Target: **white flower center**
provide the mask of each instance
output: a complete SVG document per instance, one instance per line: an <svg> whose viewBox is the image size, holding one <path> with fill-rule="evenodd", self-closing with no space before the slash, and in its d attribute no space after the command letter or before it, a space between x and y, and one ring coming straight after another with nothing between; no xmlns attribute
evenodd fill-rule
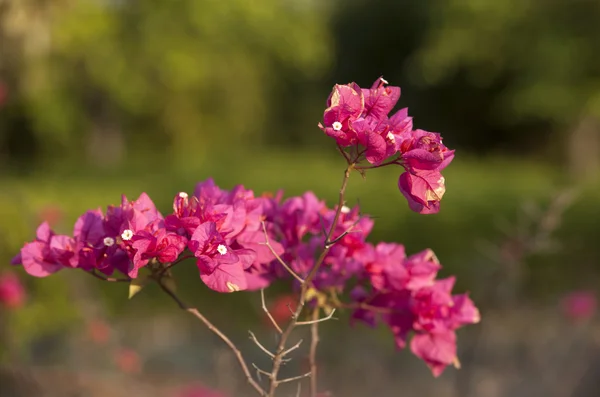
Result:
<svg viewBox="0 0 600 397"><path fill-rule="evenodd" d="M230 291L231 292L239 291L240 290L239 286L228 281L226 284L227 287Z"/></svg>
<svg viewBox="0 0 600 397"><path fill-rule="evenodd" d="M121 238L125 241L127 241L131 239L133 235L133 231L129 229L127 229L121 234Z"/></svg>
<svg viewBox="0 0 600 397"><path fill-rule="evenodd" d="M392 132L388 132L386 136L389 141L390 139L391 143L395 143L395 137L393 133Z"/></svg>
<svg viewBox="0 0 600 397"><path fill-rule="evenodd" d="M105 237L103 240L104 245L108 247L109 247L114 245L115 241L113 238L109 237Z"/></svg>
<svg viewBox="0 0 600 397"><path fill-rule="evenodd" d="M345 206L342 206L340 211L341 213L346 214L350 213L351 209L348 207L344 205Z"/></svg>
<svg viewBox="0 0 600 397"><path fill-rule="evenodd" d="M337 121L332 124L332 128L336 131L340 131L342 128L342 123L341 123L338 121Z"/></svg>
<svg viewBox="0 0 600 397"><path fill-rule="evenodd" d="M221 244L219 244L217 248L217 250L221 255L225 255L227 253L227 249L225 245Z"/></svg>
<svg viewBox="0 0 600 397"><path fill-rule="evenodd" d="M188 194L184 192L180 192L179 194L178 192L178 196L181 198L186 199L188 198Z"/></svg>

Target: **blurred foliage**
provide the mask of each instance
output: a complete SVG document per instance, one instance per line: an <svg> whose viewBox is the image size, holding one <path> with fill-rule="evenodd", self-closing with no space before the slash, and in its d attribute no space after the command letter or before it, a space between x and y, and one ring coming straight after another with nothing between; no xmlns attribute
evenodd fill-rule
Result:
<svg viewBox="0 0 600 397"><path fill-rule="evenodd" d="M486 88L498 87L491 105L492 123L513 126L536 120L546 122L546 131L542 134L536 134L538 147L549 140L548 130L564 134L583 117L590 115L600 119L600 44L597 39L600 35L600 2L593 0L560 1L513 0L498 2L481 0L439 1L429 2L429 27L422 45L411 59L412 75L427 85L438 85L462 75L467 86ZM514 133L522 135L522 130Z"/></svg>
<svg viewBox="0 0 600 397"><path fill-rule="evenodd" d="M83 160L86 155L107 163L125 139L128 146L150 150L165 144L177 157L200 156L209 150L239 142L260 139L266 119L273 115L268 106L277 75L287 68L294 70L298 79L319 75L329 60L329 41L325 18L313 13L308 2L301 4L276 0L244 1L114 1L108 2L15 0L6 2L0 14L4 46L0 54L1 68L17 98L11 112L24 114L37 147L43 155L76 156L75 160ZM7 128L2 135L21 133ZM92 145L87 151L76 150L85 145ZM31 155L26 147L21 155Z"/></svg>

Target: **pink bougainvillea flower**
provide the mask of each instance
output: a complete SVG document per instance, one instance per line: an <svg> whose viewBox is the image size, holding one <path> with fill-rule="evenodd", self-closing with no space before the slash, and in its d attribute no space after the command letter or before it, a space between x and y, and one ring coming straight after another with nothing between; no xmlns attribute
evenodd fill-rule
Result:
<svg viewBox="0 0 600 397"><path fill-rule="evenodd" d="M11 272L0 274L0 306L4 306L8 309L18 309L24 305L26 298L26 292L24 287L17 275Z"/></svg>
<svg viewBox="0 0 600 397"><path fill-rule="evenodd" d="M129 277L136 278L140 268L146 266L151 259L155 259L164 264L174 262L185 249L188 241L186 237L169 231L159 226L153 231L143 230L138 232L131 237L131 246L134 250L132 265L128 273Z"/></svg>
<svg viewBox="0 0 600 397"><path fill-rule="evenodd" d="M75 243L70 237L61 235L55 235L46 221L38 227L36 234L36 240L25 244L18 255L10 262L13 264L22 264L26 272L31 275L37 277L45 277L58 271L65 267L74 267L76 264L73 259L75 258Z"/></svg>
<svg viewBox="0 0 600 397"><path fill-rule="evenodd" d="M569 293L562 298L561 307L563 314L569 319L573 321L582 321L587 320L594 316L595 312L596 312L597 302L596 294L592 291L584 291L577 291Z"/></svg>
<svg viewBox="0 0 600 397"><path fill-rule="evenodd" d="M454 150L450 150L442 143L442 139L440 134L417 129L409 134L405 134L402 140L397 141L405 166L409 170L430 170L441 171L451 162L454 157Z"/></svg>
<svg viewBox="0 0 600 397"><path fill-rule="evenodd" d="M256 256L254 251L245 249L232 249L218 231L215 222L206 222L198 227L192 236L188 244L188 248L192 251L197 259L197 265L200 271L201 278L208 287L219 292L233 292L247 289L245 270L251 266Z"/></svg>
<svg viewBox="0 0 600 397"><path fill-rule="evenodd" d="M436 377L440 376L448 365L458 363L456 353L456 335L454 331L448 331L439 333L416 334L411 340L410 345L411 350L415 355L423 360L431 370L433 375Z"/></svg>
<svg viewBox="0 0 600 397"><path fill-rule="evenodd" d="M396 105L400 97L401 93L400 87L394 86L385 86L389 83L380 76L373 84L370 89L362 89L364 97L364 117L373 117L377 119L386 119L388 114Z"/></svg>
<svg viewBox="0 0 600 397"><path fill-rule="evenodd" d="M408 172L404 172L400 177L398 183L399 189L406 198L408 202L410 209L421 214L431 214L439 212L440 202L445 192L445 178L437 171L421 171L415 174Z"/></svg>
<svg viewBox="0 0 600 397"><path fill-rule="evenodd" d="M331 94L327 102L327 108L324 113L323 119L323 123L318 126L328 135L335 139L339 146L350 146L357 142L356 132L352 129L352 122L358 119L364 111L364 95L361 88L355 83L343 85L335 85Z"/></svg>

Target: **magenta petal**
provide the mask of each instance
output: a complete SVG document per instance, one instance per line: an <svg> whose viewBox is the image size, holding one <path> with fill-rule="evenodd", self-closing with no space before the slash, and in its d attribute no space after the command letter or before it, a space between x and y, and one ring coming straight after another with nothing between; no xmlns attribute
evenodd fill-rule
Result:
<svg viewBox="0 0 600 397"><path fill-rule="evenodd" d="M246 275L242 266L238 264L232 265L224 265L218 266L211 274L201 273L200 277L207 286L215 291L227 293L237 291L246 290L247 286Z"/></svg>
<svg viewBox="0 0 600 397"><path fill-rule="evenodd" d="M22 256L20 252L12 258L10 262L10 264L15 265L22 265Z"/></svg>
<svg viewBox="0 0 600 397"><path fill-rule="evenodd" d="M29 274L35 277L46 277L62 269L64 267L56 262L51 262L46 259L48 247L45 243L36 241L36 242L27 243L22 249L21 253L24 270Z"/></svg>
<svg viewBox="0 0 600 397"><path fill-rule="evenodd" d="M386 157L387 149L387 145L385 139L376 133L366 133L366 158L369 163L376 165L380 164Z"/></svg>
<svg viewBox="0 0 600 397"><path fill-rule="evenodd" d="M424 360L436 378L441 375L445 368L449 365L454 363L456 359L456 334L452 331L436 334L420 334L413 336L410 344L411 350L416 356Z"/></svg>
<svg viewBox="0 0 600 397"><path fill-rule="evenodd" d="M456 325L457 326L465 325L470 324L474 324L479 322L481 318L479 311L467 294L462 294L453 296L453 314L452 318Z"/></svg>
<svg viewBox="0 0 600 397"><path fill-rule="evenodd" d="M239 262L243 269L248 269L254 262L256 258L256 254L253 250L249 249L239 249L235 250L235 255L239 258Z"/></svg>
<svg viewBox="0 0 600 397"><path fill-rule="evenodd" d="M52 235L54 235L48 223L49 222L42 222L44 223L40 224L36 231L36 234L37 240L45 242L49 241Z"/></svg>

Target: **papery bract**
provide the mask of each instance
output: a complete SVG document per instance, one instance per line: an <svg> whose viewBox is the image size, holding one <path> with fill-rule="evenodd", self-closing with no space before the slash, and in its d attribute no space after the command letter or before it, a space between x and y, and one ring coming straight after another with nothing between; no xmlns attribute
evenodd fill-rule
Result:
<svg viewBox="0 0 600 397"><path fill-rule="evenodd" d="M431 214L439 212L439 208L440 202L445 192L445 179L438 171L422 171L417 174L413 174L408 172L401 174L398 184L400 190L407 200L410 208L414 211L423 214Z"/></svg>

